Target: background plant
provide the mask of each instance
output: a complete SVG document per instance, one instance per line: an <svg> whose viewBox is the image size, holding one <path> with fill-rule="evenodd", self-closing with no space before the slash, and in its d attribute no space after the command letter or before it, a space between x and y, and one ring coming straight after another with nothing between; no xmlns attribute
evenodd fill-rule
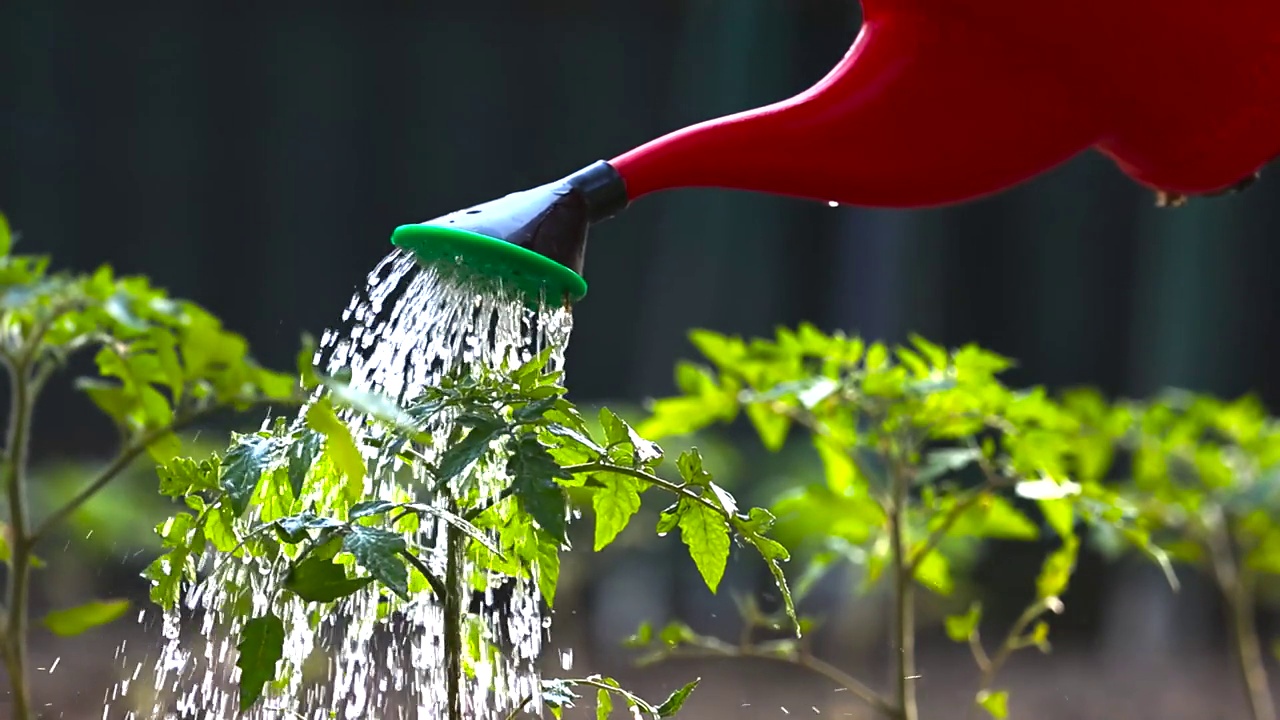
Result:
<svg viewBox="0 0 1280 720"><path fill-rule="evenodd" d="M1154 532L1154 538L1179 562L1205 572L1223 596L1226 627L1252 719L1276 720L1276 709L1269 687L1263 648L1255 622L1259 582L1280 575L1280 425L1252 396L1231 401L1179 391L1166 392L1147 403L1123 402L1109 406L1096 392L1078 391L1067 396L1068 407L1081 421L1084 430L1102 444L1113 443L1120 452L1099 458L1090 471L1094 476L1113 475L1120 483L1120 494Z"/></svg>
<svg viewBox="0 0 1280 720"><path fill-rule="evenodd" d="M701 636L678 622L658 632L644 626L630 644L651 649L644 662L671 657L754 657L795 663L823 675L851 691L885 716L911 720L917 717L915 693L915 588L946 596L954 590L952 565L971 554L975 542L991 539L1032 542L1046 530L1057 537L1058 547L1045 558L1031 602L998 644L989 648L980 637L981 604L946 620L947 635L971 647L982 677L974 702L998 719L1008 715L1008 693L994 686L998 674L1013 653L1028 646L1049 650L1047 615L1059 613L1081 544L1080 524L1104 524L1166 565L1164 553L1152 544L1135 511L1125 511L1114 492L1097 483L1072 480L1097 460L1098 445L1081 434L1081 422L1040 389L1014 390L997 380L1011 361L972 345L950 352L915 336L909 346L892 348L839 334L829 336L806 324L795 331L780 330L775 339L746 341L702 330L691 337L711 366L682 363L676 374L682 395L658 401L640 431L654 438L682 434L747 415L766 447L780 450L793 426L803 426L825 467L825 478L785 493L773 507L782 537L793 538L806 550L807 566L796 587L800 598L834 565L851 562L864 568L868 586L887 581L891 598L892 692L886 696L813 655L802 639L757 639L778 621L751 601L743 604L744 630L737 644Z"/></svg>
<svg viewBox="0 0 1280 720"><path fill-rule="evenodd" d="M32 718L36 704L29 691L27 662L28 602L32 572L43 565L37 554L41 541L141 458L167 462L183 450L178 431L210 417L216 412L298 401L295 377L265 370L250 358L244 339L224 329L217 318L193 303L172 298L141 277L117 277L108 266L89 274L50 272L47 257L11 254L14 238L5 219L0 215L0 360L9 382L9 407L1 473L8 517L0 544L0 558L6 566L5 609L0 641L11 689L11 716L17 720ZM55 504L47 514L38 517L31 511L28 448L41 391L76 354L92 352L98 375L76 380L76 385L116 425L120 437L117 452L104 466L86 474L78 488ZM51 611L42 621L54 634L73 635L120 617L128 608L127 600L93 600L79 606Z"/></svg>

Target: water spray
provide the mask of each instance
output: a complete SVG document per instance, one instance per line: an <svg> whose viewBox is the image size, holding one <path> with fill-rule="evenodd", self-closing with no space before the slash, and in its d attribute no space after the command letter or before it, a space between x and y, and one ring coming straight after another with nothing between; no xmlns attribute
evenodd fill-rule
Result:
<svg viewBox="0 0 1280 720"><path fill-rule="evenodd" d="M576 302L586 294L583 261L589 226L613 216L639 198L658 191L686 187L712 187L767 193L863 207L918 208L959 203L997 193L1040 175L1091 148L1111 158L1127 176L1167 197L1216 195L1248 186L1266 163L1280 155L1280 3L1273 0L1076 0L1064 4L1021 0L864 0L864 24L850 51L832 71L809 90L782 102L688 127L552 183L395 231L391 242L414 252L422 263L454 262L514 284L533 301Z"/></svg>

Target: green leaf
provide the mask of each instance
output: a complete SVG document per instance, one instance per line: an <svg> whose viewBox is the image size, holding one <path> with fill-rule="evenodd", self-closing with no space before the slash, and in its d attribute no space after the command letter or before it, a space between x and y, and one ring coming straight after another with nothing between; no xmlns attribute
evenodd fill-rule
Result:
<svg viewBox="0 0 1280 720"><path fill-rule="evenodd" d="M660 717L665 718L675 717L702 679L698 678L678 689L662 703L656 708Z"/></svg>
<svg viewBox="0 0 1280 720"><path fill-rule="evenodd" d="M977 697L977 703L993 717L997 720L1005 720L1008 716L1008 692L1003 690L999 691L988 691L984 690L979 693Z"/></svg>
<svg viewBox="0 0 1280 720"><path fill-rule="evenodd" d="M404 539L401 535L377 528L370 528L358 525L352 527L350 533L344 538L343 550L351 553L359 564L363 567L377 580L401 598L408 600L408 574L404 561L400 555L407 547Z"/></svg>
<svg viewBox="0 0 1280 720"><path fill-rule="evenodd" d="M371 500L360 502L352 506L348 512L348 518L352 521L366 517L371 517L384 514L403 505L385 500Z"/></svg>
<svg viewBox="0 0 1280 720"><path fill-rule="evenodd" d="M686 506L680 514L678 522L682 539L688 548L690 555L711 592L716 592L727 565L730 544L729 531L725 520L720 514L703 504L682 498L681 504Z"/></svg>
<svg viewBox="0 0 1280 720"><path fill-rule="evenodd" d="M536 579L540 593L549 606L554 606L560 569L559 542L550 536L544 531L536 531L537 542L535 551Z"/></svg>
<svg viewBox="0 0 1280 720"><path fill-rule="evenodd" d="M96 627L110 623L121 617L130 607L130 601L122 600L95 601L74 608L49 612L43 620L45 626L56 635L66 637L78 635Z"/></svg>
<svg viewBox="0 0 1280 720"><path fill-rule="evenodd" d="M769 404L762 403L750 404L746 409L746 413L761 440L761 444L770 452L778 452L784 447L791 427L791 419L773 409Z"/></svg>
<svg viewBox="0 0 1280 720"><path fill-rule="evenodd" d="M262 695L266 684L275 679L277 662L282 658L285 632L283 622L272 613L248 621L242 630L240 642L237 646L239 655L236 665L241 670L240 685L240 711L247 712Z"/></svg>
<svg viewBox="0 0 1280 720"><path fill-rule="evenodd" d="M219 490L217 464L207 460L200 463L188 458L177 457L164 464L158 465L156 470L159 481L159 492L165 496L177 498L196 493Z"/></svg>
<svg viewBox="0 0 1280 720"><path fill-rule="evenodd" d="M392 399L381 394L359 389L330 377L322 377L321 382L330 392L330 397L340 406L353 409L363 415L369 416L399 430L413 433L420 428L417 420L398 406Z"/></svg>
<svg viewBox="0 0 1280 720"><path fill-rule="evenodd" d="M257 488L262 474L274 463L282 447L275 439L262 437L258 435L245 435L236 438L236 443L223 460L221 482L221 486L229 498L233 512L238 518L247 508L250 500Z"/></svg>
<svg viewBox="0 0 1280 720"><path fill-rule="evenodd" d="M952 641L960 643L966 642L971 638L978 628L982 612L980 603L974 602L966 613L962 615L948 616L945 621L945 629L948 636Z"/></svg>
<svg viewBox="0 0 1280 720"><path fill-rule="evenodd" d="M593 507L595 512L595 528L594 549L598 552L610 544L627 525L641 506L640 491L641 487L639 482L631 477L615 473L599 473L592 476L601 484L592 494Z"/></svg>
<svg viewBox="0 0 1280 720"><path fill-rule="evenodd" d="M682 479L687 483L693 485L707 486L712 480L711 474L705 470L703 458L698 448L694 447L681 454L677 461L677 466Z"/></svg>
<svg viewBox="0 0 1280 720"><path fill-rule="evenodd" d="M324 445L324 436L314 431L309 430L293 443L288 452L288 479L291 490L295 499L301 498L307 475Z"/></svg>
<svg viewBox="0 0 1280 720"><path fill-rule="evenodd" d="M292 568L285 580L284 587L306 601L322 603L332 602L352 594L364 588L375 579L371 576L348 578L345 566L311 556L303 560Z"/></svg>
<svg viewBox="0 0 1280 720"><path fill-rule="evenodd" d="M348 480L345 490L346 497L353 502L363 495L363 480L366 470L364 459L347 425L338 418L331 403L325 398L314 404L307 412L306 419L308 427L325 436L325 450L329 457Z"/></svg>
<svg viewBox="0 0 1280 720"><path fill-rule="evenodd" d="M506 430L506 426L498 420L485 420L473 426L465 437L458 443L448 448L440 458L437 481L441 483L446 483L461 475L486 453L492 441Z"/></svg>
<svg viewBox="0 0 1280 720"><path fill-rule="evenodd" d="M567 497L563 488L555 482L556 478L571 479L570 475L554 460L543 445L534 436L528 435L521 438L508 462L507 468L512 478L511 489L522 509L536 521L538 525L562 545L566 542L567 528Z"/></svg>
<svg viewBox="0 0 1280 720"><path fill-rule="evenodd" d="M944 555L935 550L922 557L916 569L915 579L923 586L938 595L947 596L954 591L954 582L950 570L950 564Z"/></svg>
<svg viewBox="0 0 1280 720"><path fill-rule="evenodd" d="M12 248L12 235L11 228L7 219L4 214L0 213L0 256L8 256Z"/></svg>
<svg viewBox="0 0 1280 720"><path fill-rule="evenodd" d="M344 527L344 524L334 519L318 516L310 512L300 514L277 519L274 524L278 534L285 543L295 544L303 542L310 538L309 530L330 530Z"/></svg>
<svg viewBox="0 0 1280 720"><path fill-rule="evenodd" d="M597 720L608 720L613 709L613 706L610 692L604 689L597 690L597 705L596 714Z"/></svg>
<svg viewBox="0 0 1280 720"><path fill-rule="evenodd" d="M998 495L987 493L974 502L954 523L948 534L954 537L972 537L1028 541L1037 539L1040 535L1038 526L1012 505L1009 501ZM940 506L940 512L935 513L931 527L943 521L945 514ZM952 497L945 500L942 504L949 508L959 499Z"/></svg>
<svg viewBox="0 0 1280 720"><path fill-rule="evenodd" d="M1076 536L1072 535L1065 538L1061 547L1046 557L1037 580L1037 596L1042 599L1058 597L1064 592L1068 585L1072 574L1074 570L1079 548L1079 541Z"/></svg>

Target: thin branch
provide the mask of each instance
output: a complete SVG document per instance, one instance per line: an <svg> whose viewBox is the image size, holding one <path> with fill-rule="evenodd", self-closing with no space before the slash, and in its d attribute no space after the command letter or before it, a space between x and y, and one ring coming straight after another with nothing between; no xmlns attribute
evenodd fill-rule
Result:
<svg viewBox="0 0 1280 720"><path fill-rule="evenodd" d="M1013 653L1028 646L1025 637L1026 630L1035 621L1047 612L1062 613L1062 603L1056 598L1039 599L1026 608L1014 623L994 656L988 658L979 641L974 641L978 633L971 635L970 642L982 673L976 697L990 691L996 677ZM971 718L978 704L974 703L970 705L966 711L966 718Z"/></svg>
<svg viewBox="0 0 1280 720"><path fill-rule="evenodd" d="M629 476L646 482L668 492L701 504L714 511L732 524L736 519L731 512L703 496L693 492L684 486L673 483L648 472L634 468L610 465L606 463L593 462L576 465L564 466L564 470L572 474L578 474L598 472L610 472Z"/></svg>
<svg viewBox="0 0 1280 720"><path fill-rule="evenodd" d="M772 650L759 646L738 647L712 638L699 638L694 647L669 650L637 663L642 666L667 658L682 659L724 659L728 658L765 660L797 666L821 676L843 688L879 712L891 716L897 715L897 711L889 700L865 684L831 664L817 658L808 653Z"/></svg>
<svg viewBox="0 0 1280 720"><path fill-rule="evenodd" d="M939 525L934 529L922 544L918 546L912 554L908 566L910 573L914 575L925 558L938 547L960 519L989 492L1009 484L1008 480L1000 476L985 462L980 462L985 478L984 482L969 491L949 509Z"/></svg>
<svg viewBox="0 0 1280 720"><path fill-rule="evenodd" d="M200 408L181 418L176 418L166 426L147 431L125 445L110 463L70 500L57 509L38 526L31 535L33 545L48 534L58 524L66 519L100 491L114 480L153 444L167 435L185 428L235 404L236 400L225 403L218 403ZM257 398L240 401L252 404L262 402Z"/></svg>

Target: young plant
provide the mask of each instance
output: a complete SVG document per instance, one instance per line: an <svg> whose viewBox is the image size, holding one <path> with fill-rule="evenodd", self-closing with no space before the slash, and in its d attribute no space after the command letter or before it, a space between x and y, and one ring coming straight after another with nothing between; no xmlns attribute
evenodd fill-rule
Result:
<svg viewBox="0 0 1280 720"><path fill-rule="evenodd" d="M1121 492L1155 531L1155 537L1175 559L1206 571L1223 596L1230 641L1252 720L1277 720L1276 707L1270 692L1262 643L1255 622L1258 581L1265 576L1280 577L1280 424L1251 396L1231 402L1182 392L1169 392L1147 404L1123 403L1111 408L1093 393L1074 393L1069 406L1101 438L1110 438L1124 450L1129 463L1116 463L1111 471L1125 479Z"/></svg>
<svg viewBox="0 0 1280 720"><path fill-rule="evenodd" d="M0 541L0 558L6 567L4 620L0 628L0 644L10 684L11 718L30 720L37 705L30 692L27 661L28 605L33 570L42 566L36 551L54 529L143 457L166 463L183 450L177 433L221 410L243 410L267 404L298 402L296 378L262 369L249 357L244 339L224 329L218 319L191 302L173 299L141 277L116 277L108 266L88 275L49 271L49 258L11 254L13 240L7 221L0 215L0 364L8 377L10 402L0 476L8 517ZM74 355L93 351L98 376L76 380L76 385L117 427L121 437L114 457L84 481L82 487L43 518L32 515L28 500L28 449L41 392ZM96 600L77 607L51 611L42 622L58 635L74 635L120 617L129 608L126 600Z"/></svg>
<svg viewBox="0 0 1280 720"><path fill-rule="evenodd" d="M848 689L885 717L916 720L915 593L918 586L944 597L953 591L952 565L979 540L1034 541L1044 525L1058 537L1058 547L1045 560L1028 607L994 651L984 646L978 633L981 606L946 621L948 635L970 646L983 675L974 703L999 719L1007 715L1007 693L995 686L997 674L1013 652L1026 647L1048 648L1046 615L1059 613L1079 548L1078 521L1103 521L1123 527L1132 541L1157 554L1130 517L1116 511L1113 496L1099 486L1069 480L1087 457L1077 441L1078 422L1038 389L1018 391L1002 385L997 376L1011 365L1007 359L970 345L951 353L916 336L908 347L892 348L841 335L827 335L806 324L796 331L780 330L775 340L746 341L699 330L691 338L712 367L683 363L677 371L680 396L657 401L640 432L656 438L690 432L746 414L768 450L782 449L793 425L806 429L826 471L824 479L786 493L773 507L781 525L809 551L811 559L796 593L802 596L830 567L842 562L863 566L868 585L887 580L891 600L892 692L885 696L813 655L803 640L757 641L756 636L776 621L747 604L745 633L737 645L699 636L679 623L656 634L644 627L632 643L655 650L645 661L675 656L744 656L780 660L809 668ZM1043 522L1034 521L1019 506L1035 505Z"/></svg>
<svg viewBox="0 0 1280 720"><path fill-rule="evenodd" d="M678 529L694 563L712 591L720 584L733 539L756 549L774 573L784 597L790 597L779 565L789 559L785 549L767 536L774 517L759 507L742 512L731 494L714 484L696 448L679 456L669 476L663 451L607 409L600 413L600 430L593 432L558 383L560 374L544 372L545 354L510 372L473 371L451 375L405 408L327 379L305 416L306 424L292 429L281 422L259 433L237 437L222 457L174 460L165 470L162 491L183 499L190 509L158 527L168 551L150 567L153 600L172 608L185 586L196 579L197 560L207 554L251 558L270 568L272 598L307 603L314 612L331 613L343 599L359 592L378 592L388 618L407 603L430 597L443 608L449 719L461 719L460 679L487 660L478 644L467 640L477 623L460 596L464 589L481 592L511 578L532 579L549 605L554 603L560 553L568 548L569 490L588 496L596 514L594 548L603 549L627 526L648 493L670 498L657 529L661 534ZM240 638L240 706L247 710L269 693L271 681L293 670L282 663L283 619L270 607L254 611L248 602L239 607ZM540 697L529 697L512 714L513 719L537 701L558 712L574 702L573 686L597 690L598 717L607 717L615 699L638 717L665 718L676 714L696 683L684 687L663 703L649 704L605 677L544 682ZM385 487L370 467L389 467L418 469L422 484ZM439 520L445 523L448 561L442 571L426 561L442 540L422 530ZM495 493L482 492L478 469L502 467L510 483ZM362 411L354 431L334 414L334 401ZM376 459L366 464L361 442L374 447ZM477 572L461 578L464 557ZM433 438L430 433L453 427L448 438ZM230 596L244 591L233 583L222 590Z"/></svg>

